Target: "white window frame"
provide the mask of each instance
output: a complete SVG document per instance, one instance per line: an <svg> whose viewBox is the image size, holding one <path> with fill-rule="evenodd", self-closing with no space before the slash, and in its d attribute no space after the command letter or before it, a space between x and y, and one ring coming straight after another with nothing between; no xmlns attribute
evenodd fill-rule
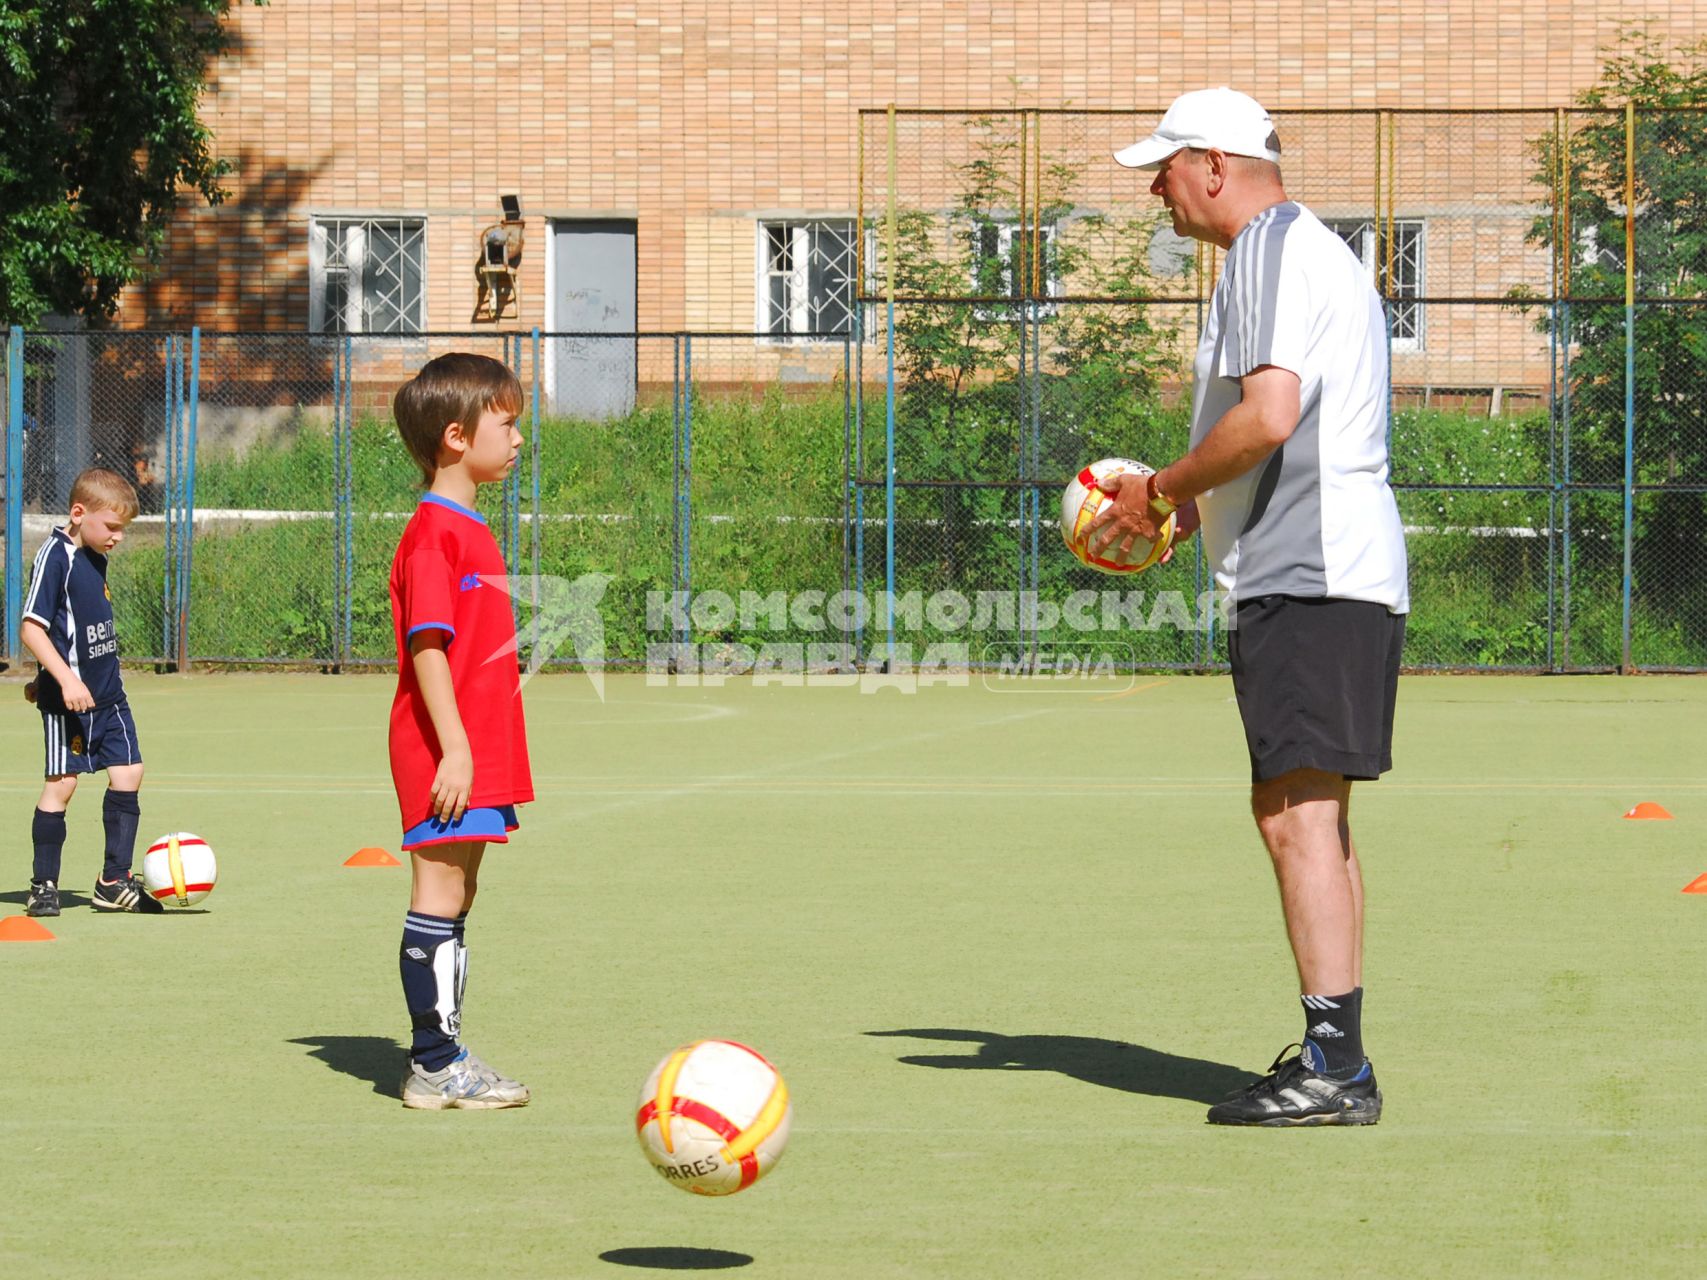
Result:
<svg viewBox="0 0 1707 1280"><path fill-rule="evenodd" d="M428 331L427 297L428 263L426 243L427 220L424 215L410 214L383 215L344 213L316 213L309 218L309 330L313 333L395 333L410 334ZM368 329L369 310L363 294L362 273L355 265L366 261L368 235L375 224L393 224L398 230L401 243L403 229L413 227L418 239L420 287L415 307L417 314L414 326L385 330ZM341 323L333 325L327 311L328 245L334 226L344 239L341 253L346 262L345 295ZM399 307L400 316L408 314L405 307Z"/></svg>
<svg viewBox="0 0 1707 1280"><path fill-rule="evenodd" d="M828 344L840 340L832 335L812 334L812 299L810 295L810 260L814 227L835 226L846 247L847 267L844 277L848 292L843 302L848 313L850 335L857 315L856 297L859 286L855 279L854 238L859 232L856 218L829 217L760 219L756 223L755 331L763 343L783 345L805 345ZM787 332L773 332L771 284L781 273L772 269L770 250L771 234L775 229L785 229L789 235L790 270L785 274L788 317Z"/></svg>
<svg viewBox="0 0 1707 1280"><path fill-rule="evenodd" d="M997 253L1001 268L1000 284L1003 292L1012 296L1015 287L1012 272L1014 242L1020 228L1017 220L994 220L997 231ZM1055 222L1041 224L1043 266L1046 273L1043 293L1047 296L1056 296L1060 291L1061 280L1056 273L1054 249L1058 228ZM1003 317L988 304L978 307L976 314L980 320L992 320ZM1055 316L1057 309L1055 305L1043 304L1037 307L1037 316L1044 318ZM977 262L975 257L968 280L969 292L977 293ZM978 225L978 232L991 223ZM975 254L982 250L975 247Z"/></svg>
<svg viewBox="0 0 1707 1280"><path fill-rule="evenodd" d="M1404 335L1394 332L1391 344L1394 351L1415 352L1423 349L1425 340L1425 311L1422 305L1405 299L1424 296L1427 262L1427 244L1426 219L1396 218L1391 223L1396 241L1406 234L1414 234L1414 280L1407 281L1404 277L1405 255L1396 248L1394 261L1398 287L1391 301L1396 317L1400 307L1407 307L1412 317L1413 332ZM1348 245L1361 261L1372 282L1379 278L1375 255L1377 240L1373 218L1324 218L1325 224ZM1361 243L1352 244L1351 234L1357 234Z"/></svg>

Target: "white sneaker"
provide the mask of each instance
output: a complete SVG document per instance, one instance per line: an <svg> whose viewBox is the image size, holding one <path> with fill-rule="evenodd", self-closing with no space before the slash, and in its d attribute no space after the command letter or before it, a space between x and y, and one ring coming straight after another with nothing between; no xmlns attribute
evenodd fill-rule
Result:
<svg viewBox="0 0 1707 1280"><path fill-rule="evenodd" d="M465 1049L445 1067L435 1072L428 1072L413 1060L402 1083L400 1095L406 1108L435 1110L452 1109L493 1109L521 1105L517 1100L499 1093L488 1078L475 1070Z"/></svg>
<svg viewBox="0 0 1707 1280"><path fill-rule="evenodd" d="M531 1097L530 1090L525 1084L505 1076L493 1068L471 1050L464 1048L462 1055L468 1067L487 1082L494 1096L505 1099L504 1105L517 1106L526 1105Z"/></svg>

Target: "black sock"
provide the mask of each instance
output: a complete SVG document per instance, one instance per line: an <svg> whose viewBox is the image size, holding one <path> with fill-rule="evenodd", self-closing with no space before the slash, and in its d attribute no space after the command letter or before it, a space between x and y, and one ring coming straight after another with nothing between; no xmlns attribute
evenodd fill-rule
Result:
<svg viewBox="0 0 1707 1280"><path fill-rule="evenodd" d="M1361 1011L1363 988L1359 986L1349 993L1329 996L1301 995L1307 1026L1304 1041L1304 1060L1314 1070L1329 1075L1351 1075L1361 1067L1365 1059L1361 1036Z"/></svg>
<svg viewBox="0 0 1707 1280"><path fill-rule="evenodd" d="M410 910L406 917L400 952L400 973L413 1033L411 1057L429 1072L442 1069L460 1052L456 992L456 943L453 920Z"/></svg>
<svg viewBox="0 0 1707 1280"><path fill-rule="evenodd" d="M32 840L34 851L32 881L38 883L49 881L57 882L59 878L63 846L66 838L66 817L64 811L52 812L38 809L34 811L32 822Z"/></svg>
<svg viewBox="0 0 1707 1280"><path fill-rule="evenodd" d="M109 786L103 799L103 822L106 839L102 879L110 882L125 878L131 870L140 815L140 810L137 791L120 791Z"/></svg>

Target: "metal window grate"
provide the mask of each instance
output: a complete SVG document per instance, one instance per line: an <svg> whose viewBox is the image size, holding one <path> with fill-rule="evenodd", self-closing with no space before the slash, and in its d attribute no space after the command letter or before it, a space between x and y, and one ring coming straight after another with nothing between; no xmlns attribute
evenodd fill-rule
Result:
<svg viewBox="0 0 1707 1280"><path fill-rule="evenodd" d="M1388 284L1393 343L1417 350L1422 346L1423 320L1420 304L1404 300L1423 297L1425 224L1420 220L1396 220L1391 223L1392 231L1391 277ZM1329 219L1325 223L1342 238L1359 258L1373 279L1379 280L1384 269L1386 250L1370 219Z"/></svg>
<svg viewBox="0 0 1707 1280"><path fill-rule="evenodd" d="M418 218L316 219L311 225L311 330L332 333L415 333L424 328L425 256L424 222Z"/></svg>
<svg viewBox="0 0 1707 1280"><path fill-rule="evenodd" d="M763 327L767 334L778 336L847 334L852 331L854 287L857 260L855 223L850 219L762 224L763 267L765 311Z"/></svg>

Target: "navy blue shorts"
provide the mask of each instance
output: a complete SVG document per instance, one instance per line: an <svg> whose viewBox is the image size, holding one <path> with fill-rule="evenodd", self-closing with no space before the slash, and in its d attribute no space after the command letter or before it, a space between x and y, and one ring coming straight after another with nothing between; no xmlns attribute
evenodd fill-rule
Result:
<svg viewBox="0 0 1707 1280"><path fill-rule="evenodd" d="M126 699L117 703L85 712L43 711L45 750L45 777L90 773L114 767L142 763L136 727Z"/></svg>

